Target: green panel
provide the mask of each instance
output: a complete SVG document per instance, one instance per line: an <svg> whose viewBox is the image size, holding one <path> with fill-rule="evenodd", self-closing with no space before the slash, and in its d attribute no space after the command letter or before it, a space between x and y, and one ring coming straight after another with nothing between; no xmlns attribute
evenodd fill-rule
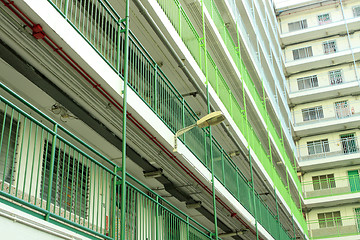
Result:
<svg viewBox="0 0 360 240"><path fill-rule="evenodd" d="M349 182L350 186L351 192L359 192L360 190L360 179L358 170L350 170L352 171L348 171Z"/></svg>

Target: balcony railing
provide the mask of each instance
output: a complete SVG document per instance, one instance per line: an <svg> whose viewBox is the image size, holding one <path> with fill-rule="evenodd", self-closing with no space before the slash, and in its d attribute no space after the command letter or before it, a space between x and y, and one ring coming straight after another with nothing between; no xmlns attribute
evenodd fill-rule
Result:
<svg viewBox="0 0 360 240"><path fill-rule="evenodd" d="M358 138L353 136L351 137L347 137L333 141L329 141L325 139L317 141L312 141L305 145L300 145L298 148L299 157L298 158L300 162L316 160L323 160L334 157L339 156L343 156L352 154L356 154L360 153L358 142Z"/></svg>
<svg viewBox="0 0 360 240"><path fill-rule="evenodd" d="M322 178L317 178L312 181L307 181L302 183L303 185L304 197L308 199L313 198L332 196L347 194L360 192L360 178L359 174L352 175L340 177L334 177L328 174L323 176Z"/></svg>
<svg viewBox="0 0 360 240"><path fill-rule="evenodd" d="M328 28L338 24L339 23L345 24L345 20L343 19L339 19L341 20L333 21L332 21L326 24L319 24L315 21L307 21L307 25L308 27L296 30L290 31L286 27L287 31L284 30L284 27L280 28L282 29L282 34L291 33L297 33L304 32L317 28L321 28L321 29L325 27ZM355 17L352 15L348 15L346 19L348 21L356 20L354 19L360 20L360 17ZM301 20L303 20L302 18ZM344 28L345 30L345 27Z"/></svg>
<svg viewBox="0 0 360 240"><path fill-rule="evenodd" d="M71 225L74 229L80 229L85 233L95 235L104 239L119 239L120 221L120 197L121 177L116 173L118 167L103 155L53 120L28 103L1 83L1 89L12 95L17 103L16 105L0 95L0 129L1 133L0 144L0 196L10 204L32 209L35 216L42 216L51 223ZM211 232L147 187L128 174L128 178L132 181L127 183L127 189L126 234L129 239L141 235L141 240L157 235L164 238L170 234L177 234L182 239L210 239ZM141 220L136 216L142 216ZM32 111L31 115L26 112Z"/></svg>
<svg viewBox="0 0 360 240"><path fill-rule="evenodd" d="M314 220L308 222L309 230L310 235L311 239L332 238L337 238L354 235L359 235L360 233L359 229L360 225L360 215L356 215L352 216L336 218L330 218L326 219Z"/></svg>
<svg viewBox="0 0 360 240"><path fill-rule="evenodd" d="M252 149L256 149L256 154L267 172L274 182L277 189L279 190L305 232L307 231L306 223L301 213L293 200L291 195L278 174L269 158L267 153L258 137L244 115L239 103L237 101L209 53L204 49L202 41L196 31L179 2L176 0L164 1L166 0L156 0L165 13L201 69L204 71L204 57L207 57L208 63L208 77L209 82L225 106L234 121L247 140ZM290 171L299 190L301 185L297 177L296 171L289 158L283 150L284 148L276 131L267 112L252 80L239 53L235 48L235 45L230 36L227 29L223 37L225 43L228 47L232 47L233 51L229 51L238 67L243 79L248 86L251 93L255 100L256 105L267 123L269 130L277 143L284 158L286 165ZM217 10L215 10L213 16L217 16L215 22L218 28L224 30L225 26ZM208 4L210 2L204 1Z"/></svg>
<svg viewBox="0 0 360 240"><path fill-rule="evenodd" d="M294 127L301 126L316 124L323 122L340 120L341 119L349 119L356 117L360 115L360 111L355 108L359 103L360 101L356 100L357 101L343 101L335 102L334 105L319 105L309 108L304 109L300 109L293 111Z"/></svg>
<svg viewBox="0 0 360 240"><path fill-rule="evenodd" d="M171 131L175 132L181 128L194 123L199 119L184 99L178 92L155 62L130 31L129 81L129 85L148 106L164 123ZM100 0L87 1L80 4L76 1L69 0L63 1L49 1L58 12L69 22L120 77L122 77L124 64L123 58L124 44L124 35L122 31L121 18L107 2ZM277 218L264 203L259 195L252 189L247 180L215 138L209 139L208 130L195 128L188 132L180 139L206 168L211 169L211 164L209 151L210 141L212 141L214 159L218 159L215 163L215 176L225 187L259 222L275 239L291 239L277 220ZM254 131L244 117L240 107L233 96L229 97L228 92L220 93L220 98L232 99L233 103L231 110L232 114L238 119L237 124L243 131L251 143L259 153L259 158L274 176L277 187L282 181L256 136ZM51 145L52 153L56 153L61 157L71 159L83 159L81 154L74 150L69 152L70 146L63 150L60 146L65 146L68 142L63 143L59 142ZM305 222L284 186L278 189L289 204L294 214L300 222ZM185 36L195 32L185 23L190 23L185 15L180 15ZM97 208L92 207L92 214L97 213L99 217L107 215L100 215L106 210L98 211L102 206L97 198L93 197L93 202L98 204ZM92 192L105 191L104 182L100 180ZM97 170L94 175L103 179L107 170ZM202 51L194 42L188 43L188 47L195 47L198 51ZM22 199L8 194L14 200L23 203ZM217 70L213 76L222 77ZM220 78L217 83L221 85L225 82ZM79 163L71 166L89 166ZM106 195L102 195L103 199L109 202L110 198L104 199ZM68 222L74 223L72 217ZM49 171L53 175L57 176L53 171ZM35 207L30 201L29 206ZM28 146L32 147L30 140ZM26 172L32 176L32 172ZM54 187L60 187L56 183ZM104 230L100 233L104 236ZM25 151L30 148L24 147ZM108 169L113 171L112 166ZM98 233L94 229L94 234Z"/></svg>
<svg viewBox="0 0 360 240"><path fill-rule="evenodd" d="M291 79L289 82L289 93L298 93L302 92L306 93L311 90L329 88L330 86L334 90L341 88L344 84L350 83L357 82L355 72L345 71L346 70L340 72L342 73L332 75L327 72L322 73L314 75L309 74L309 76L299 78L295 79Z"/></svg>
<svg viewBox="0 0 360 240"><path fill-rule="evenodd" d="M322 43L312 46L312 54L307 53L303 53L306 55L301 55L301 57L297 59L294 59L294 55L293 55L292 51L289 51L287 55L286 64L290 63L294 64L298 62L303 62L308 63L312 61L316 61L323 60L325 56L326 57L329 57L334 58L339 56L348 55L352 58L352 52L358 52L360 51L360 47L356 46L359 44L356 42L352 42L352 48L349 47L347 43L337 43L337 47L335 48L327 49L325 53L323 48Z"/></svg>

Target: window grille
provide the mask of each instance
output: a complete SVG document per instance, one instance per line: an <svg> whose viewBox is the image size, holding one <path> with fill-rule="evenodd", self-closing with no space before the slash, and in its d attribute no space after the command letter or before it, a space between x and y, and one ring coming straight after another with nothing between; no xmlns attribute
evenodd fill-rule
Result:
<svg viewBox="0 0 360 240"><path fill-rule="evenodd" d="M303 29L306 29L308 27L306 18L305 20L295 21L297 22L288 23L289 32L295 31Z"/></svg>
<svg viewBox="0 0 360 240"><path fill-rule="evenodd" d="M327 54L336 53L337 51L336 41L334 40L329 41L323 42L323 48L324 54Z"/></svg>
<svg viewBox="0 0 360 240"><path fill-rule="evenodd" d="M300 78L297 79L298 89L300 90L307 89L311 88L318 87L318 80L317 75L311 75L313 76L309 76Z"/></svg>
<svg viewBox="0 0 360 240"><path fill-rule="evenodd" d="M330 149L328 139L321 139L323 140L311 141L307 142L308 154L311 155L323 153L328 152L330 152Z"/></svg>
<svg viewBox="0 0 360 240"><path fill-rule="evenodd" d="M73 148L62 145L63 150L56 147L54 160L54 164L52 184L51 195L51 203L55 204L58 208L64 209L82 217L86 218L87 214L89 190L90 169L83 162L86 157L77 152ZM46 140L44 146L42 169L41 193L46 200L48 193L48 188L50 180L50 168L52 144Z"/></svg>
<svg viewBox="0 0 360 240"><path fill-rule="evenodd" d="M316 107L304 109L302 109L303 121L317 120L318 119L324 118L322 106L316 106Z"/></svg>
<svg viewBox="0 0 360 240"><path fill-rule="evenodd" d="M309 57L313 56L312 47L311 46L307 47L298 49L294 49L292 52L293 52L293 59L295 60Z"/></svg>
<svg viewBox="0 0 360 240"><path fill-rule="evenodd" d="M14 170L14 166L16 151L16 144L15 146L16 138L16 131L18 122L6 114L6 115L0 110L0 133L1 143L0 150L1 148L0 157L0 182L4 181L10 183L12 174L11 174Z"/></svg>
<svg viewBox="0 0 360 240"><path fill-rule="evenodd" d="M353 6L353 11L354 17L360 17L360 6L355 6L354 8Z"/></svg>
<svg viewBox="0 0 360 240"><path fill-rule="evenodd" d="M331 23L330 15L331 14L328 13L324 14L318 15L318 21L319 25L323 25L326 24Z"/></svg>
<svg viewBox="0 0 360 240"><path fill-rule="evenodd" d="M341 218L340 211L335 211L337 212L330 212L322 213L318 213L319 227L322 228L327 228L331 227L342 226L342 222Z"/></svg>
<svg viewBox="0 0 360 240"><path fill-rule="evenodd" d="M329 71L329 77L331 86L332 85L341 84L343 81L342 71L340 70L335 70L333 71Z"/></svg>
<svg viewBox="0 0 360 240"><path fill-rule="evenodd" d="M347 100L343 101L335 102L335 109L336 117L339 118L345 118L350 116L351 115L350 108L349 104Z"/></svg>

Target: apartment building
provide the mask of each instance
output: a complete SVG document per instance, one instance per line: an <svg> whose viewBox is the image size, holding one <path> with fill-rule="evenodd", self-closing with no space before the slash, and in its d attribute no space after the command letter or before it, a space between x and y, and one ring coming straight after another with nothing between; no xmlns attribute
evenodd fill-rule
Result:
<svg viewBox="0 0 360 240"><path fill-rule="evenodd" d="M289 56L284 58L280 43L277 21L272 2L257 0L195 0L0 0L0 188L0 234L6 239L170 239L204 240L209 239L310 239L303 213L304 199L298 173L298 159L304 159L293 140L294 131L300 137L301 119L293 126L293 115L288 106L288 84L283 70ZM344 95L339 101L342 108L348 105L349 115L346 122L356 118L356 95L348 98ZM356 141L350 134L357 134L349 126L346 139ZM312 106L307 103L309 119L313 120ZM320 127L315 127L312 133L326 134ZM330 111L323 111L323 115L330 118ZM329 52L334 46L329 41ZM313 139L314 150L318 146ZM293 70L288 66L288 74Z"/></svg>
<svg viewBox="0 0 360 240"><path fill-rule="evenodd" d="M359 96L360 64L360 1L340 0L338 1L297 1L279 2L276 10L280 29L289 93L289 105L291 109L294 127L295 139L303 189L306 219L308 223L309 237L315 239L331 238L342 239L358 239L360 230L359 177L359 149L358 140L360 124L359 120L360 102Z"/></svg>

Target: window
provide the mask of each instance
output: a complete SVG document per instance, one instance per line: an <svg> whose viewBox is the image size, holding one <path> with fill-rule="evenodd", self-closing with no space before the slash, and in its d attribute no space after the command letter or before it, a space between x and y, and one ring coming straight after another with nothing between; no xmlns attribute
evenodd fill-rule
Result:
<svg viewBox="0 0 360 240"><path fill-rule="evenodd" d="M327 54L336 53L337 51L336 41L334 40L329 40L331 41L327 41L323 42L323 48L324 54Z"/></svg>
<svg viewBox="0 0 360 240"><path fill-rule="evenodd" d="M314 190L327 189L331 188L335 188L336 187L335 183L334 174L328 174L326 175L314 176L312 177L313 185Z"/></svg>
<svg viewBox="0 0 360 240"><path fill-rule="evenodd" d="M354 8L353 6L353 11L354 17L360 17L360 6L355 6Z"/></svg>
<svg viewBox="0 0 360 240"><path fill-rule="evenodd" d="M2 139L0 142L1 143L0 150L1 148L0 157L0 182L4 181L10 183L12 180L12 174L11 174L14 170L14 166L16 151L15 152L17 137L16 133L18 126L18 122L9 116L0 111L0 136Z"/></svg>
<svg viewBox="0 0 360 240"><path fill-rule="evenodd" d="M89 180L90 174L89 167L85 166L81 161L86 161L86 158L78 153L75 154L75 150L71 148L62 146L67 151L65 152L57 147L55 153L55 157L53 173L52 185L51 202L61 209L65 209L74 213L82 217L86 218L87 214L89 187ZM41 195L46 199L48 192L48 184L50 180L50 167L52 143L45 141L44 148L42 170ZM79 161L76 157L83 159Z"/></svg>
<svg viewBox="0 0 360 240"><path fill-rule="evenodd" d="M296 22L288 23L289 32L295 31L307 28L308 27L306 18L305 20L301 20Z"/></svg>
<svg viewBox="0 0 360 240"><path fill-rule="evenodd" d="M295 49L291 52L293 52L293 59L295 60L309 57L313 56L312 49L312 47L310 46L308 47L297 49Z"/></svg>
<svg viewBox="0 0 360 240"><path fill-rule="evenodd" d="M340 119L341 118L345 118L350 116L351 115L350 108L349 104L347 100L343 101L335 102L335 111L336 117Z"/></svg>
<svg viewBox="0 0 360 240"><path fill-rule="evenodd" d="M331 23L331 21L329 13L324 14L318 15L318 21L319 25L323 25L326 24Z"/></svg>
<svg viewBox="0 0 360 240"><path fill-rule="evenodd" d="M301 78L298 78L297 81L298 85L298 89L301 90L311 88L318 87L318 80L317 75L312 75L314 76L309 76Z"/></svg>
<svg viewBox="0 0 360 240"><path fill-rule="evenodd" d="M332 85L341 84L343 82L342 71L343 70L335 70L333 71L329 71L329 76L330 84Z"/></svg>
<svg viewBox="0 0 360 240"><path fill-rule="evenodd" d="M330 152L329 144L328 139L322 139L324 140L320 140L307 142L308 154L311 155L328 152Z"/></svg>
<svg viewBox="0 0 360 240"><path fill-rule="evenodd" d="M337 212L318 213L318 217L319 223L320 228L326 228L331 227L342 226L340 211L335 211Z"/></svg>
<svg viewBox="0 0 360 240"><path fill-rule="evenodd" d="M316 106L316 107L304 109L302 109L303 121L317 120L318 119L324 118L322 106Z"/></svg>

